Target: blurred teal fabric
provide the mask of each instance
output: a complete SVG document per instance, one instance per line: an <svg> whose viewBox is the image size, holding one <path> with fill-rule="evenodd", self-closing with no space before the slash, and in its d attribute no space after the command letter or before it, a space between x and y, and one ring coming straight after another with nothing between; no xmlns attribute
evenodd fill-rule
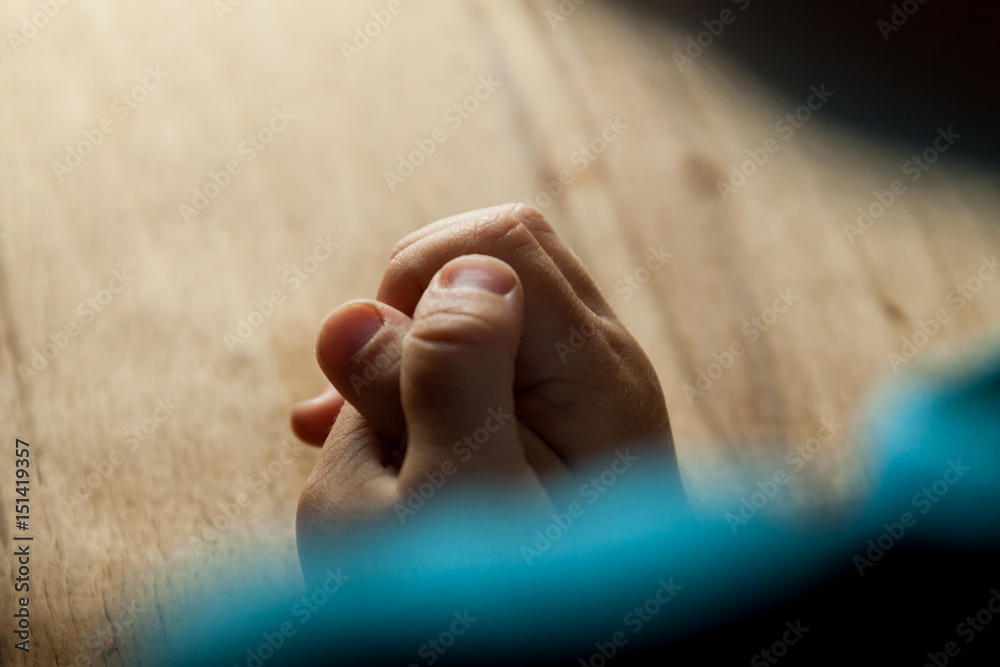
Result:
<svg viewBox="0 0 1000 667"><path fill-rule="evenodd" d="M751 621L798 608L832 614L826 624L885 605L919 587L929 553L953 554L947 572L958 571L970 553L1000 554L1000 359L980 372L944 383L908 378L873 402L868 430L878 483L874 494L862 508L834 508L822 516L789 521L761 515L735 536L727 522L694 517L679 490L639 471L577 517L554 516L540 523L516 507L475 496L424 515L405 530L396 523L329 554L328 577L303 595L251 586L240 599L218 599L207 589L195 604L178 604L169 617L185 619L167 634L174 639L158 662L171 665L378 664L605 664L691 642L714 629L734 643ZM726 640L699 643L699 652L726 649ZM927 607L950 619L949 602ZM820 646L802 639L800 652ZM767 645L766 622L758 645Z"/></svg>

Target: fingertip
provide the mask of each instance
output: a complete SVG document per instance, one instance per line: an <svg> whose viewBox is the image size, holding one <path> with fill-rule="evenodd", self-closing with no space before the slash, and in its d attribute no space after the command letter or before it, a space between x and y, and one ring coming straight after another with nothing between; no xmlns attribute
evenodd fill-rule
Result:
<svg viewBox="0 0 1000 667"><path fill-rule="evenodd" d="M331 385L319 396L296 404L292 409L290 417L290 423L293 433L304 443L315 446L322 446L325 442L345 403L345 399Z"/></svg>
<svg viewBox="0 0 1000 667"><path fill-rule="evenodd" d="M522 333L524 313L524 293L519 277L511 266L499 259L483 255L465 255L449 261L436 273L421 298L415 311L411 338L430 344L439 343L464 345L480 349L469 351L475 356L486 353L486 349L505 350L512 360L516 355Z"/></svg>
<svg viewBox="0 0 1000 667"><path fill-rule="evenodd" d="M440 269L417 306L410 332L405 340L401 376L401 391L408 436L407 452L401 472L401 484L407 485L425 471L453 459L455 443L462 444L475 435L477 449L486 436L491 443L471 467L483 473L522 475L527 466L513 415L515 361L523 324L523 294L515 271L501 260L479 255L456 258Z"/></svg>
<svg viewBox="0 0 1000 667"><path fill-rule="evenodd" d="M344 305L329 314L322 324L320 334L317 341L317 356L321 366L326 373L330 369L340 369L349 363L378 332L384 326L384 319L379 309L372 303L365 301L355 301Z"/></svg>

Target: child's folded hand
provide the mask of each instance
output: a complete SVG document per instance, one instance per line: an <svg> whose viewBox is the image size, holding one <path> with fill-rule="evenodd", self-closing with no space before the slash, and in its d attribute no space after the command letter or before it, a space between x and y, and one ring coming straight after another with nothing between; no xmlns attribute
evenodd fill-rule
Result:
<svg viewBox="0 0 1000 667"><path fill-rule="evenodd" d="M335 310L323 323L317 346L319 364L335 389L297 408L292 420L298 434L315 443L336 420L300 501L298 517L299 551L335 537L344 524L399 512L411 491L433 478L454 485L486 479L549 504L549 489L569 481L586 465L628 443L660 441L663 467L673 467L674 453L664 396L648 358L615 316L586 269L537 211L522 205L510 205L458 215L423 228L396 245L375 301L353 301Z"/></svg>

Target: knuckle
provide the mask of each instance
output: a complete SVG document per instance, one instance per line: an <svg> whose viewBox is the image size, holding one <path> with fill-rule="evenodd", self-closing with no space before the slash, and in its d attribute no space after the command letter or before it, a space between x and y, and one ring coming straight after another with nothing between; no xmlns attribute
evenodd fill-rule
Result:
<svg viewBox="0 0 1000 667"><path fill-rule="evenodd" d="M464 237L464 252L497 256L499 247L517 251L526 246L539 246L525 222L526 218L518 203L483 210L455 228L456 235Z"/></svg>
<svg viewBox="0 0 1000 667"><path fill-rule="evenodd" d="M444 230L428 235L421 230L407 236L395 244L390 254L389 267L403 268L413 253L429 254L429 249L458 240L462 252L455 252L454 256L479 253L496 256L498 247L505 247L516 252L526 248L542 251L535 237L540 234L556 234L539 210L524 204L508 204L457 216L444 235Z"/></svg>
<svg viewBox="0 0 1000 667"><path fill-rule="evenodd" d="M404 359L410 354L446 353L453 350L453 345L490 345L497 341L497 324L484 313L465 307L460 304L453 304L423 313L415 320L404 342Z"/></svg>
<svg viewBox="0 0 1000 667"><path fill-rule="evenodd" d="M517 203L514 207L510 214L515 217L530 231L534 233L549 234L555 234L554 229L541 212L536 208L530 205L522 203Z"/></svg>
<svg viewBox="0 0 1000 667"><path fill-rule="evenodd" d="M395 244L391 250L389 260L390 265L397 260L398 256L406 250L412 243L407 236Z"/></svg>
<svg viewBox="0 0 1000 667"><path fill-rule="evenodd" d="M476 235L483 240L501 240L508 237L517 238L526 235L528 231L519 215L517 215L516 208L511 206L506 206L484 212L487 214L477 218L473 225Z"/></svg>
<svg viewBox="0 0 1000 667"><path fill-rule="evenodd" d="M399 259L401 255L411 248L418 245L427 238L422 229L413 232L400 239L393 247L390 253L389 260L390 264Z"/></svg>

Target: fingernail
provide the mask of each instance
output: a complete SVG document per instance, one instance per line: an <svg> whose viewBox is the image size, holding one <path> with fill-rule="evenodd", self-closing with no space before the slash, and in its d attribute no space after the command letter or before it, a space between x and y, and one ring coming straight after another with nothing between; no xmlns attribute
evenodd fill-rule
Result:
<svg viewBox="0 0 1000 667"><path fill-rule="evenodd" d="M464 258L449 265L442 276L442 284L447 287L456 288L474 288L490 292L499 295L505 295L516 287L516 280L511 270L498 262L474 258Z"/></svg>
<svg viewBox="0 0 1000 667"><path fill-rule="evenodd" d="M359 303L347 307L331 315L323 325L317 350L321 358L329 365L343 367L372 339L383 326L382 314L371 304Z"/></svg>

